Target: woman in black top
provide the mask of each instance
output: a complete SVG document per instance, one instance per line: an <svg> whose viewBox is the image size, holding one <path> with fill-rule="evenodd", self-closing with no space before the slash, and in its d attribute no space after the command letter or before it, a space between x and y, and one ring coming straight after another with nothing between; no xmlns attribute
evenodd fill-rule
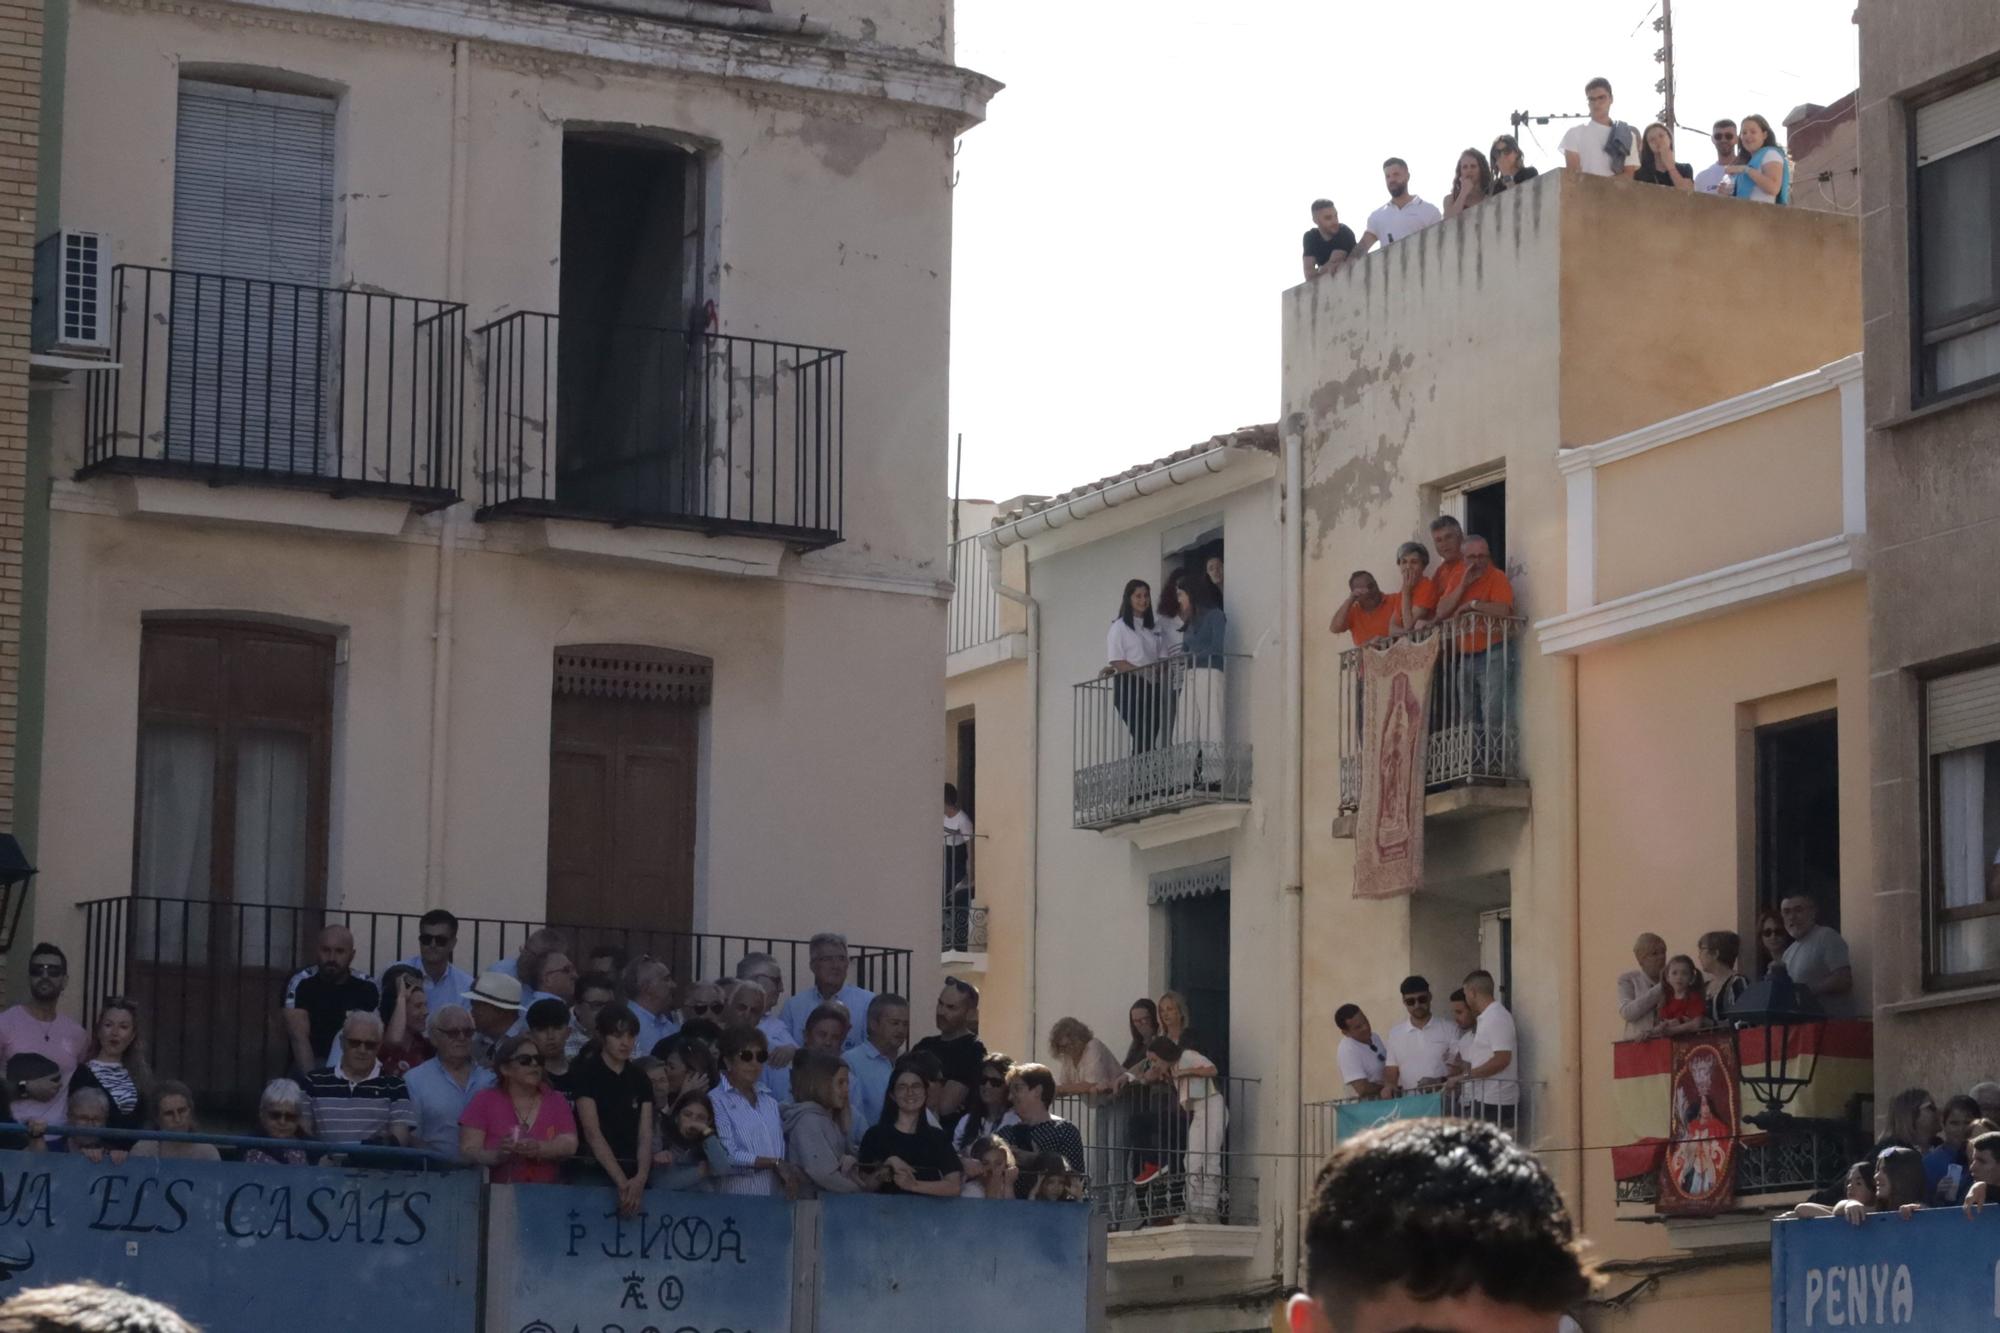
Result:
<svg viewBox="0 0 2000 1333"><path fill-rule="evenodd" d="M876 1188L882 1193L903 1193L958 1198L962 1182L962 1166L945 1131L930 1124L925 1114L932 1085L921 1062L906 1054L895 1062L880 1120L864 1134L860 1148L861 1169L872 1173Z"/></svg>
<svg viewBox="0 0 2000 1333"><path fill-rule="evenodd" d="M112 996L101 1006L85 1061L77 1067L70 1085L70 1092L92 1087L105 1093L110 1109L105 1125L110 1128L134 1130L145 1127L144 1104L152 1089L152 1075L145 1057L137 1007L132 1000Z"/></svg>
<svg viewBox="0 0 2000 1333"><path fill-rule="evenodd" d="M1639 182L1667 186L1689 192L1694 190L1693 173L1689 165L1673 161L1673 144L1671 131L1662 123L1656 122L1648 126L1643 134L1639 169L1634 179Z"/></svg>
<svg viewBox="0 0 2000 1333"><path fill-rule="evenodd" d="M615 1187L620 1217L634 1216L639 1209L653 1152L653 1092L650 1079L631 1063L640 1030L637 1018L625 1004L613 1002L600 1009L595 1024L598 1040L594 1054L580 1055L571 1068L574 1105L585 1154Z"/></svg>
<svg viewBox="0 0 2000 1333"><path fill-rule="evenodd" d="M1501 135L1496 137L1491 147L1489 158L1493 175L1492 193L1497 195L1514 186L1524 184L1540 175L1536 168L1525 164L1518 142L1512 135Z"/></svg>

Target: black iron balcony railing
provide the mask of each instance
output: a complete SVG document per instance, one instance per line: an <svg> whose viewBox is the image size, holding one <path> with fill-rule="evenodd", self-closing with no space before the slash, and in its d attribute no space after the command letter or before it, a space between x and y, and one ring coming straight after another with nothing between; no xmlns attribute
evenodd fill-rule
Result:
<svg viewBox="0 0 2000 1333"><path fill-rule="evenodd" d="M1428 701L1429 732L1425 755L1425 781L1428 788L1485 783L1503 784L1521 781L1517 661L1524 645L1525 619L1472 614L1456 617L1429 632L1441 638ZM1349 812L1359 807L1363 725L1362 650L1351 648L1341 654L1336 699L1339 733L1340 810Z"/></svg>
<svg viewBox="0 0 2000 1333"><path fill-rule="evenodd" d="M1171 1084L1130 1082L1112 1094L1059 1096L1053 1112L1077 1125L1084 1144L1088 1195L1113 1232L1180 1223L1253 1227L1257 1224L1261 1161L1248 1150L1260 1083L1256 1078L1211 1079L1212 1095L1184 1104Z"/></svg>
<svg viewBox="0 0 2000 1333"><path fill-rule="evenodd" d="M253 1108L264 1082L285 1072L290 1059L278 1012L288 977L315 963L315 937L327 925L346 925L355 937L354 969L378 978L386 967L417 956L420 914L307 908L147 897L120 897L79 903L87 921L81 979L88 1023L106 995L128 996L140 1005L154 1068L190 1083L199 1103L240 1111ZM580 970L591 948L615 944L630 956L651 955L669 964L679 982L726 977L749 952L770 953L783 965L788 995L811 983L808 941L775 937L638 930L610 924L555 924L567 937ZM497 961L513 957L541 921L460 916L454 965L474 976ZM909 994L911 950L852 945L852 982L870 991Z"/></svg>
<svg viewBox="0 0 2000 1333"><path fill-rule="evenodd" d="M480 517L549 517L778 537L802 548L839 542L843 517L844 351L801 344L631 325L582 325L547 313L517 312L475 330L485 370Z"/></svg>
<svg viewBox="0 0 2000 1333"><path fill-rule="evenodd" d="M999 600L990 567L977 537L965 537L951 545L949 574L954 586L949 608L947 653L953 654L1000 638Z"/></svg>
<svg viewBox="0 0 2000 1333"><path fill-rule="evenodd" d="M1791 1120L1767 1133L1748 1128L1736 1146L1736 1196L1747 1207L1778 1207L1791 1199L1762 1199L1758 1196L1791 1196L1823 1190L1843 1183L1852 1162L1868 1155L1868 1136L1857 1126L1840 1120ZM1655 1173L1616 1182L1615 1198L1618 1203L1656 1204L1660 1197L1659 1174Z"/></svg>
<svg viewBox="0 0 2000 1333"><path fill-rule="evenodd" d="M335 495L405 498L427 510L457 501L463 418L464 307L458 303L366 291L122 264L111 273L111 364L86 373L82 476L107 473L192 477L216 483L251 482L319 490Z"/></svg>
<svg viewBox="0 0 2000 1333"><path fill-rule="evenodd" d="M963 953L984 953L987 947L987 909L974 902L974 837L955 843L948 837L943 849L943 912L941 942L941 951Z"/></svg>
<svg viewBox="0 0 2000 1333"><path fill-rule="evenodd" d="M1249 657L1230 653L1201 660L1178 655L1144 666L1100 676L1073 686L1074 827L1100 829L1158 814L1211 804L1249 801L1251 780L1251 745L1232 736L1229 696L1232 680L1242 681Z"/></svg>

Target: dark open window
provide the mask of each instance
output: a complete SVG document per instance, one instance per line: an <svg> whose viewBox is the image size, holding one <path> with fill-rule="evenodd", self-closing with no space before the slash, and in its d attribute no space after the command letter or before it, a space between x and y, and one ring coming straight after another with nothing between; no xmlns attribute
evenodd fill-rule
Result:
<svg viewBox="0 0 2000 1333"><path fill-rule="evenodd" d="M1915 110L1914 121L1914 295L1917 401L1921 403L2000 382L2000 78L1994 78Z"/></svg>
<svg viewBox="0 0 2000 1333"><path fill-rule="evenodd" d="M1759 907L1776 909L1783 898L1804 891L1816 899L1819 923L1840 929L1839 806L1836 714L1826 713L1761 727L1755 732L1756 778L1756 865Z"/></svg>
<svg viewBox="0 0 2000 1333"><path fill-rule="evenodd" d="M1495 567L1505 570L1507 557L1506 484L1504 479L1465 490L1464 495L1464 531L1487 539Z"/></svg>

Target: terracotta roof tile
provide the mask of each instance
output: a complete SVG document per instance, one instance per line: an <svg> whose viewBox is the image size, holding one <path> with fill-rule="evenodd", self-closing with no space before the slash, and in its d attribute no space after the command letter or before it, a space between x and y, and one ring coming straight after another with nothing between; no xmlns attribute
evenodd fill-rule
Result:
<svg viewBox="0 0 2000 1333"><path fill-rule="evenodd" d="M1273 423L1240 428L1144 463L1139 464L1056 495L1043 498L994 515L992 526L1002 527L1043 511L1109 488L1119 483L1204 454L1230 448L1252 448L1275 454L1280 450L1277 425Z"/></svg>

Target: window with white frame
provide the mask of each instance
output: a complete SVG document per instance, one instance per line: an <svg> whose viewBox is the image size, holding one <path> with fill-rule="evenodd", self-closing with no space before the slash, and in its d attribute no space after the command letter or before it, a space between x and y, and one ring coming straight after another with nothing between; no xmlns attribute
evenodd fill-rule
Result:
<svg viewBox="0 0 2000 1333"><path fill-rule="evenodd" d="M1925 686L1925 737L1928 773L1931 854L1928 858L1931 929L1929 976L1945 984L2000 979L2000 663L1931 680Z"/></svg>
<svg viewBox="0 0 2000 1333"><path fill-rule="evenodd" d="M1914 110L1916 270L1912 275L1917 353L1915 399L1920 403L2000 382L2000 74Z"/></svg>

